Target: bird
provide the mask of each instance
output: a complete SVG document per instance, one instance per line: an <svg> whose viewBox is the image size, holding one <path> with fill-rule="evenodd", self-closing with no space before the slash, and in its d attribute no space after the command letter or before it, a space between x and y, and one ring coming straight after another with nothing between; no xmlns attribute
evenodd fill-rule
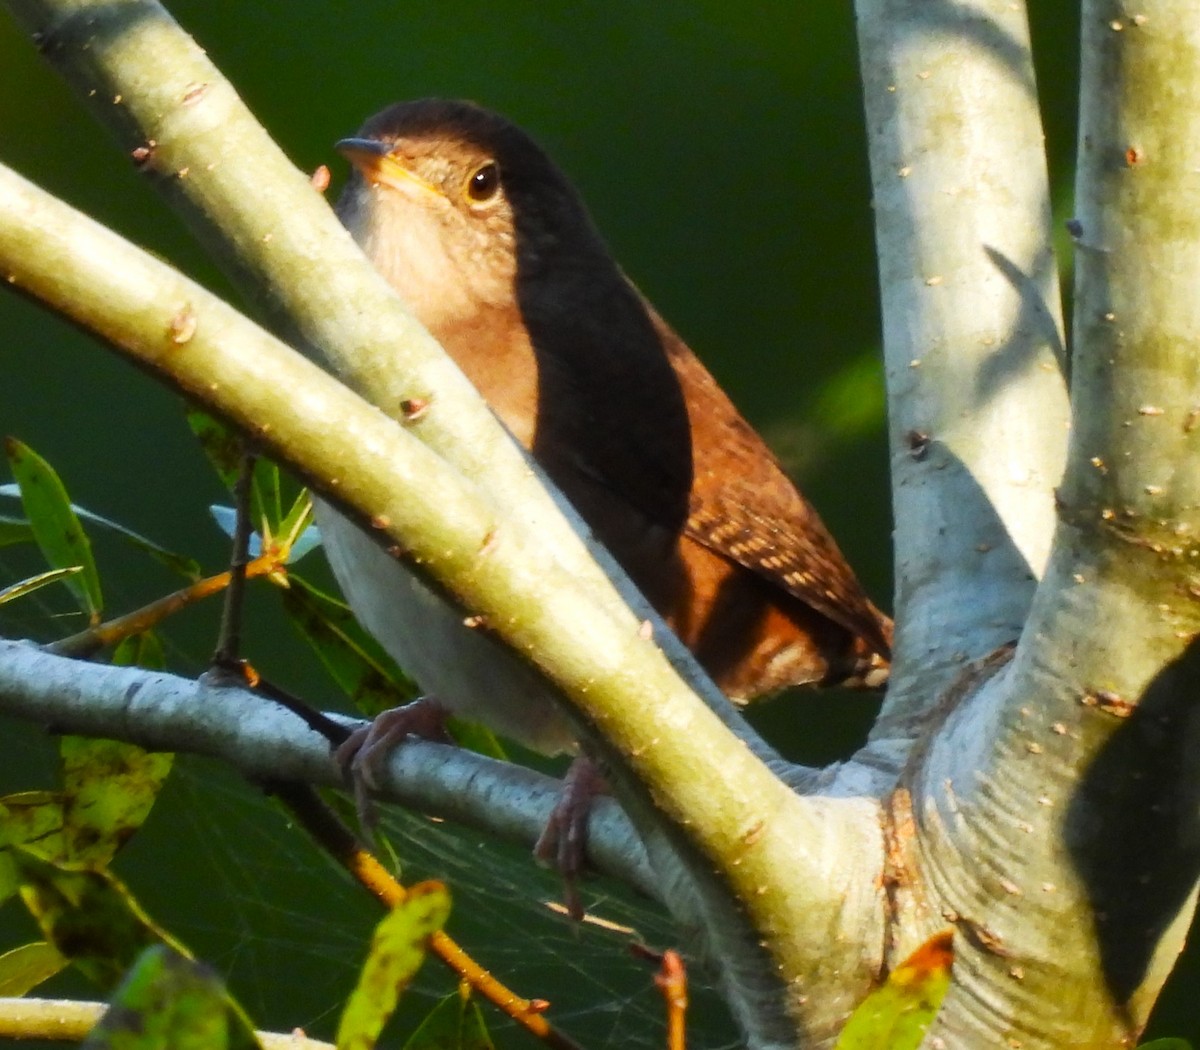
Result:
<svg viewBox="0 0 1200 1050"><path fill-rule="evenodd" d="M616 262L574 186L530 135L503 116L470 102L430 98L391 104L335 146L352 168L335 210L344 225L422 324L436 337L512 435L527 450L726 695L741 703L797 685L881 687L888 675L893 624L869 599L820 517L698 358L656 311ZM579 750L574 731L533 669L462 618L439 594L331 507L320 506L317 518L334 573L359 619L441 707L545 753Z"/></svg>

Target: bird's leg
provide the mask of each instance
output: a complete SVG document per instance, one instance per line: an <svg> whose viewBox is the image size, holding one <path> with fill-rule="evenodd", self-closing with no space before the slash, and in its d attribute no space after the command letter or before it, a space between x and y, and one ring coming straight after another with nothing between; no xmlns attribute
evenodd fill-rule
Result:
<svg viewBox="0 0 1200 1050"><path fill-rule="evenodd" d="M534 849L534 855L541 862L558 869L564 880L564 902L572 919L580 920L584 913L578 890L578 884L586 863L588 822L594 797L607 792L608 786L596 764L585 755L578 755L565 775L560 796Z"/></svg>
<svg viewBox="0 0 1200 1050"><path fill-rule="evenodd" d="M447 710L433 697L421 697L407 704L381 712L368 724L352 731L345 741L335 748L334 757L346 780L353 789L360 824L367 832L377 822L377 815L369 793L378 788L382 771L393 750L411 736L440 743L454 744L446 728Z"/></svg>

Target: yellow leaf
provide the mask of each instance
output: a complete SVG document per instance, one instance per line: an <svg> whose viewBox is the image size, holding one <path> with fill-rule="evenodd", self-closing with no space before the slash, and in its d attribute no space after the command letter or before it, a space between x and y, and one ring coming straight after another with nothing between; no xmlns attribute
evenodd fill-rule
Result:
<svg viewBox="0 0 1200 1050"><path fill-rule="evenodd" d="M945 930L929 939L892 972L883 986L875 990L856 1008L840 1034L834 1050L916 1050L937 1013L948 989L953 958L953 930Z"/></svg>
<svg viewBox="0 0 1200 1050"><path fill-rule="evenodd" d="M410 889L407 896L379 923L358 984L347 1003L341 1019L336 1039L338 1050L371 1050L403 991L424 959L429 938L444 925L450 909L449 895L443 884L431 881L417 884Z"/></svg>

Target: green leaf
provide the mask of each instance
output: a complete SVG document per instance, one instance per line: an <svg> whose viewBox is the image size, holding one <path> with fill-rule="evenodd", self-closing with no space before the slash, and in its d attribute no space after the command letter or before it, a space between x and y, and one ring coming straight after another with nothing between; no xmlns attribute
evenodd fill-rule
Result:
<svg viewBox="0 0 1200 1050"><path fill-rule="evenodd" d="M20 885L16 867L9 853L0 848L0 903L5 902L18 894Z"/></svg>
<svg viewBox="0 0 1200 1050"><path fill-rule="evenodd" d="M0 847L15 846L25 847L44 859L53 862L64 859L68 850L63 832L63 796L62 792L30 791L11 794L0 799Z"/></svg>
<svg viewBox="0 0 1200 1050"><path fill-rule="evenodd" d="M152 670L163 670L166 666L166 659L161 640L152 630L123 638L113 651L111 663L118 666L134 666Z"/></svg>
<svg viewBox="0 0 1200 1050"><path fill-rule="evenodd" d="M165 942L182 951L166 932L156 927L121 883L108 872L70 870L42 860L25 849L13 848L8 851L17 869L21 896L48 941L73 962L84 974L104 988L113 987L142 951L153 944Z"/></svg>
<svg viewBox="0 0 1200 1050"><path fill-rule="evenodd" d="M282 592L284 610L294 628L312 648L332 678L365 716L370 717L416 698L418 691L372 636L360 626L347 605L317 589L302 578L292 575L290 579L291 586Z"/></svg>
<svg viewBox="0 0 1200 1050"><path fill-rule="evenodd" d="M448 891L441 883L425 882L412 886L406 899L395 907L377 926L369 953L356 987L346 1005L339 1025L336 1042L339 1050L370 1050L397 1005L401 991L410 982L424 959L430 936L442 928L449 914L450 902Z"/></svg>
<svg viewBox="0 0 1200 1050"><path fill-rule="evenodd" d="M937 1013L948 989L953 958L952 931L943 931L928 940L891 973L883 986L874 990L855 1010L840 1033L834 1050L916 1050Z"/></svg>
<svg viewBox="0 0 1200 1050"><path fill-rule="evenodd" d="M64 969L70 962L45 940L23 945L0 955L0 997L20 997Z"/></svg>
<svg viewBox="0 0 1200 1050"><path fill-rule="evenodd" d="M244 439L235 431L208 414L196 409L190 409L187 414L188 423L225 487L232 493L239 478L247 445ZM256 458L251 480L250 505L251 520L257 530L263 532L263 523L270 527L282 518L278 468L267 459Z"/></svg>
<svg viewBox="0 0 1200 1050"><path fill-rule="evenodd" d="M253 527L268 544L286 530L284 524L296 514L296 503L305 501L305 496L289 497L284 494L285 481L278 468L271 460L256 456L250 485L250 519ZM227 489L233 492L241 472L246 442L239 434L205 413L192 408L187 415L188 423ZM286 503L289 509L285 515L284 508ZM287 488L299 488L289 484Z"/></svg>
<svg viewBox="0 0 1200 1050"><path fill-rule="evenodd" d="M144 821L171 766L173 755L147 752L131 744L66 736L59 743L64 790L24 792L0 798L0 846L19 846L51 864L69 863L99 868L106 864Z"/></svg>
<svg viewBox="0 0 1200 1050"><path fill-rule="evenodd" d="M202 410L190 407L186 414L187 423L226 488L232 491L238 478L245 446L242 438L233 430Z"/></svg>
<svg viewBox="0 0 1200 1050"><path fill-rule="evenodd" d="M14 438L5 438L5 448L13 474L20 488L22 502L35 539L50 567L57 569L80 566L82 571L68 583L80 607L93 622L98 622L103 605L99 577L88 538L73 510L65 487L51 466L30 448Z"/></svg>
<svg viewBox="0 0 1200 1050"><path fill-rule="evenodd" d="M288 512L280 522L277 537L280 542L286 544L289 549L288 564L294 564L321 544L319 531L313 524L313 506L310 491L306 488L300 491Z"/></svg>
<svg viewBox="0 0 1200 1050"><path fill-rule="evenodd" d="M494 1050L494 1045L486 1026L485 1019L477 1004L465 994L456 991L439 1002L423 1020L404 1045L403 1050Z"/></svg>
<svg viewBox="0 0 1200 1050"><path fill-rule="evenodd" d="M100 526L113 532L136 548L140 549L165 566L193 582L201 577L201 567L195 559L169 550L120 523L89 510L75 503L70 503L71 508L80 519ZM29 530L28 522L0 517L0 547L5 544L5 523L10 522L14 525L20 525ZM19 487L4 484L0 489L0 496L19 496ZM32 539L31 530L26 538ZM15 538L7 542L20 542Z"/></svg>
<svg viewBox="0 0 1200 1050"><path fill-rule="evenodd" d="M1138 1046L1136 1050L1192 1050L1192 1046L1187 1040L1176 1037L1167 1037L1156 1039Z"/></svg>
<svg viewBox="0 0 1200 1050"><path fill-rule="evenodd" d="M295 519L291 510L278 527L279 533L274 541L267 539L266 543L275 542L287 546L287 558L285 564L293 565L321 545L320 530L301 519ZM233 506L211 505L209 511L221 532L232 539L236 529L236 510ZM265 552L264 538L256 531L251 531L248 544L248 555L254 559ZM307 509L311 512L311 504L306 501Z"/></svg>
<svg viewBox="0 0 1200 1050"><path fill-rule="evenodd" d="M72 566L67 568L53 569L19 581L0 590L0 605L25 596L45 586L65 580L82 572L82 566Z"/></svg>
<svg viewBox="0 0 1200 1050"><path fill-rule="evenodd" d="M243 1012L231 999L219 978L206 966L158 944L144 951L115 993L108 1012L83 1043L83 1050L250 1050L261 1047Z"/></svg>
<svg viewBox="0 0 1200 1050"><path fill-rule="evenodd" d="M63 787L63 832L70 861L92 867L104 866L145 820L171 768L173 755L166 753L146 751L134 745L108 740L64 736L60 741Z"/></svg>
<svg viewBox="0 0 1200 1050"><path fill-rule="evenodd" d="M252 521L258 521L264 536L273 536L278 532L278 528L284 517L283 505L285 501L282 489L282 477L278 467L273 461L256 455L252 477L252 508L257 508L257 513L253 515Z"/></svg>

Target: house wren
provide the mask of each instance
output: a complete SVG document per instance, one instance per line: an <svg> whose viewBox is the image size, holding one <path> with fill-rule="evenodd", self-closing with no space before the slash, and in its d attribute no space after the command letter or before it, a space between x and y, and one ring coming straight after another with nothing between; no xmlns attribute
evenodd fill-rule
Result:
<svg viewBox="0 0 1200 1050"><path fill-rule="evenodd" d="M616 265L572 185L528 135L500 116L466 102L423 100L394 105L370 119L356 136L337 143L355 170L337 205L340 218L415 314L449 352L517 440L525 446L726 694L739 702L795 684L880 684L886 677L892 625L869 601L819 517L699 361ZM332 509L321 508L319 519L332 566L359 619L442 706L545 752L574 749L571 731L534 672L485 634L471 629L421 582Z"/></svg>

